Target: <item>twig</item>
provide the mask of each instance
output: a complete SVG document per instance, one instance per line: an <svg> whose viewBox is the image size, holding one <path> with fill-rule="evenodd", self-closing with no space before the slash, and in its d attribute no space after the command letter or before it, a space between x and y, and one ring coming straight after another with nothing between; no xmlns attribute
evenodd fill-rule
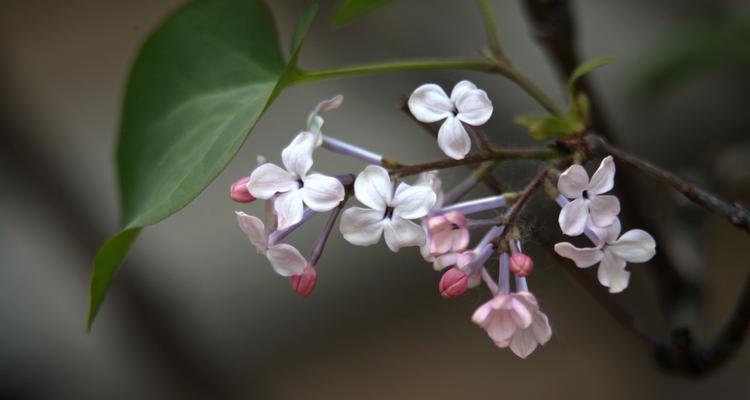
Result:
<svg viewBox="0 0 750 400"><path fill-rule="evenodd" d="M499 242L506 241L514 231L512 227L518 219L531 196L541 185L549 171L549 168L544 168L538 172L522 191L516 201L511 207L507 215L505 215L503 224L506 228L503 234L497 241Z"/></svg>
<svg viewBox="0 0 750 400"><path fill-rule="evenodd" d="M610 144L600 136L590 134L585 137L587 142L591 148L600 152L611 154L620 161L631 166L648 175L672 187L693 202L712 212L727 218L734 226L750 233L750 212L738 203L732 204L705 190L653 164Z"/></svg>
<svg viewBox="0 0 750 400"><path fill-rule="evenodd" d="M538 148L509 148L493 149L486 153L482 154L472 154L460 160L450 159L445 159L413 165L408 165L392 169L391 174L399 176L408 176L427 171L451 168L464 165L470 165L492 160L497 161L516 159L527 159L546 160L556 158L564 155L563 150L552 147L542 147Z"/></svg>

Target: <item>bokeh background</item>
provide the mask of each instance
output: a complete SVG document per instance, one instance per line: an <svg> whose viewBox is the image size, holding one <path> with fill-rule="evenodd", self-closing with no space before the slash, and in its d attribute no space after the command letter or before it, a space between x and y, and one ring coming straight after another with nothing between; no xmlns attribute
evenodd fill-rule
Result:
<svg viewBox="0 0 750 400"><path fill-rule="evenodd" d="M657 366L649 349L622 327L562 270L575 266L552 258L543 248L558 239L555 208L541 201L523 218L527 232L547 238L529 246L538 266L529 283L552 322L554 338L525 361L495 347L470 320L471 312L489 296L481 289L454 301L442 301L437 292L438 275L411 248L392 255L384 245L355 249L335 233L320 263L317 292L303 301L253 250L237 227L232 211L239 208L260 214L262 205L238 206L226 197L229 184L253 168L258 153L278 162L280 150L304 125L306 116L319 100L342 93L345 105L327 116L326 132L400 160L427 161L441 156L436 144L398 109L398 100L424 81L437 82L448 88L461 79L470 79L489 92L496 111L486 127L496 144L526 145L524 130L509 123L514 115L539 109L521 90L499 76L454 72L404 73L315 83L286 90L263 117L233 162L192 204L160 224L145 230L125 262L90 335L84 329L91 261L97 247L118 227L118 204L113 155L124 83L137 49L157 23L183 2L177 1L0 1L0 399L205 399L422 399L508 397L642 399L750 398L750 346L744 346L733 359L713 374L697 379L666 373ZM750 6L747 1L689 0L650 1L579 0L574 3L581 53L590 58L612 53L618 60L591 77L622 146L703 184L726 197L750 203L750 147L747 93L750 89L747 48L719 48L705 59L688 60L661 74L652 73L667 55L697 41L684 39L708 24L748 26ZM325 0L300 57L302 66L310 69L397 58L473 56L485 41L479 13L471 1L401 0L347 27L333 31L327 23L335 4ZM667 240L658 247L705 290L696 318L699 340L710 340L730 313L748 268L747 235L640 177L638 196L652 223ZM562 102L562 92L554 71L533 38L523 11L517 1L492 1L506 51L520 68ZM617 297L655 336L665 333L649 265L633 265L631 288ZM305 1L269 1L285 45ZM356 172L361 164L319 151L315 167L326 172ZM320 216L291 237L298 248L310 248L324 220ZM508 188L521 188L529 163L503 168L498 177ZM444 175L448 183L460 180L461 169Z"/></svg>

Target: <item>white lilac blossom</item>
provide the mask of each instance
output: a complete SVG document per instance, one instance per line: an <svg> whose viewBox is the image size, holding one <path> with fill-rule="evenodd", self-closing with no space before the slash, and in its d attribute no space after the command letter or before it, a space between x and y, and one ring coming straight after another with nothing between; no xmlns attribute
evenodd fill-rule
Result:
<svg viewBox="0 0 750 400"><path fill-rule="evenodd" d="M616 218L608 228L591 228L592 232L598 239L596 247L588 248L578 248L567 242L558 243L553 247L559 255L573 260L578 268L587 268L599 262L597 274L600 283L609 289L610 293L617 293L626 289L629 283L630 272L625 269L628 262L635 263L642 263L651 259L655 253L655 242L652 236L643 230L638 229L630 230L620 236L621 227L619 219Z"/></svg>
<svg viewBox="0 0 750 400"><path fill-rule="evenodd" d="M572 200L562 208L559 217L559 225L564 234L571 236L577 236L584 232L587 225L601 228L606 227L613 223L620 211L619 201L616 196L602 194L611 190L614 184L615 166L612 157L608 156L602 162L590 181L588 175L583 167L579 165L572 165L566 171L562 173L558 181L558 189L563 196Z"/></svg>
<svg viewBox="0 0 750 400"><path fill-rule="evenodd" d="M457 83L454 87L449 98L441 87L433 83L420 85L411 95L408 101L409 109L416 119L422 122L430 123L444 120L438 132L438 145L445 154L454 159L462 159L469 153L471 146L471 139L462 123L478 127L487 122L492 115L493 107L485 91L477 88L473 83L465 80Z"/></svg>
<svg viewBox="0 0 750 400"><path fill-rule="evenodd" d="M253 171L247 184L250 194L259 199L269 199L275 196L274 205L278 219L279 229L284 229L300 221L304 211L304 205L317 212L329 211L338 205L344 198L344 187L338 179L317 173L309 173L313 163L312 155L315 147L316 137L312 132L301 132L294 139L282 152L282 160L286 170L271 163L265 163L259 166Z"/></svg>
<svg viewBox="0 0 750 400"><path fill-rule="evenodd" d="M500 348L510 347L514 354L522 358L528 357L540 344L544 345L551 337L551 329L546 315L540 311L537 301L533 294L527 291L513 293L500 293L479 307L472 316L472 321L484 329L496 346Z"/></svg>
<svg viewBox="0 0 750 400"><path fill-rule="evenodd" d="M316 146L320 146L322 143L322 127L325 121L321 115L323 113L340 107L343 102L343 96L339 94L330 99L319 102L315 109L309 114L307 121L307 131L316 135Z"/></svg>
<svg viewBox="0 0 750 400"><path fill-rule="evenodd" d="M403 247L414 246L422 246L426 240L423 228L409 220L424 217L434 205L436 200L435 192L431 188L424 186L412 186L402 182L394 191L388 172L380 166L369 165L357 177L354 183L354 189L355 197L363 204L370 208L352 207L343 212L340 227L341 232L345 239L354 245L367 246L377 243L383 235L387 245L394 253Z"/></svg>
<svg viewBox="0 0 750 400"><path fill-rule="evenodd" d="M308 262L294 246L284 243L275 244L269 242L270 231L260 219L256 217L240 211L236 211L237 220L241 229L247 236L249 240L255 247L258 254L266 256L275 272L282 276L288 277L303 274L303 273Z"/></svg>

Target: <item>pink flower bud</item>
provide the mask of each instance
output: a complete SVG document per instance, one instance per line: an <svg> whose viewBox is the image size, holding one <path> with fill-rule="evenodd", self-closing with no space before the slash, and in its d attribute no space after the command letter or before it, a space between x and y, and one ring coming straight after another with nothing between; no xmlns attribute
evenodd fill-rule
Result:
<svg viewBox="0 0 750 400"><path fill-rule="evenodd" d="M512 255L510 259L510 269L516 276L521 277L525 277L529 275L533 269L533 262L531 258L525 254L519 252Z"/></svg>
<svg viewBox="0 0 750 400"><path fill-rule="evenodd" d="M464 272L457 268L451 268L442 275L439 285L441 296L445 298L454 298L462 295L468 290L468 277Z"/></svg>
<svg viewBox="0 0 750 400"><path fill-rule="evenodd" d="M293 290L302 297L307 297L311 294L314 289L316 285L317 279L317 270L311 265L307 265L301 275L295 275L290 278L292 287Z"/></svg>
<svg viewBox="0 0 750 400"><path fill-rule="evenodd" d="M230 187L230 198L234 201L240 203L247 203L252 202L257 199L248 191L247 184L250 178L248 175L234 182Z"/></svg>

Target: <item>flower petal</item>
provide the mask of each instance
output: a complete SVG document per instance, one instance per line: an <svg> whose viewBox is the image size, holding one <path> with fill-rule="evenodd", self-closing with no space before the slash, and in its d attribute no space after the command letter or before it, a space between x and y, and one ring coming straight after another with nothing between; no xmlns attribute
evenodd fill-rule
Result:
<svg viewBox="0 0 750 400"><path fill-rule="evenodd" d="M526 305L524 301L522 301L514 296L511 300L509 304L511 308L511 315L514 321L519 327L524 329L529 327L533 321L533 316L530 309Z"/></svg>
<svg viewBox="0 0 750 400"><path fill-rule="evenodd" d="M467 124L474 126L480 126L487 122L491 116L493 111L493 106L486 92L480 89L474 89L461 94L455 99L455 104L458 111L456 117Z"/></svg>
<svg viewBox="0 0 750 400"><path fill-rule="evenodd" d="M282 193L299 188L299 184L296 177L287 171L271 163L264 163L256 168L251 174L247 185L250 193L255 197L259 199L268 199L277 193Z"/></svg>
<svg viewBox="0 0 750 400"><path fill-rule="evenodd" d="M287 147L282 150L282 160L287 170L295 174L299 177L304 177L313 165L313 160L312 156L317 142L317 135L310 132L300 132Z"/></svg>
<svg viewBox="0 0 750 400"><path fill-rule="evenodd" d="M375 210L384 211L391 202L393 195L393 187L388 172L382 167L373 165L369 165L358 175L354 183L355 197L363 204Z"/></svg>
<svg viewBox="0 0 750 400"><path fill-rule="evenodd" d="M655 254L655 239L648 233L639 229L635 229L629 231L624 234L616 241L608 246L608 250L628 262L639 263L645 262L651 259Z"/></svg>
<svg viewBox="0 0 750 400"><path fill-rule="evenodd" d="M620 205L619 200L616 196L608 195L599 195L591 198L589 202L589 212L592 224L598 227L606 227L612 224L620 212Z"/></svg>
<svg viewBox="0 0 750 400"><path fill-rule="evenodd" d="M463 80L455 84L451 92L450 99L455 105L457 103L459 98L469 92L473 90L478 90L477 86L471 82L467 80Z"/></svg>
<svg viewBox="0 0 750 400"><path fill-rule="evenodd" d="M390 250L397 253L401 247L419 246L423 245L425 241L425 236L423 228L415 223L401 217L395 216L389 220L391 221L386 220L384 224L384 235L385 241Z"/></svg>
<svg viewBox="0 0 750 400"><path fill-rule="evenodd" d="M293 190L282 194L277 197L274 202L274 207L278 220L278 229L281 230L285 229L301 220L304 212L303 198L301 190Z"/></svg>
<svg viewBox="0 0 750 400"><path fill-rule="evenodd" d="M345 194L344 187L338 179L320 174L311 174L303 178L303 186L300 190L302 194L304 202L311 209L318 212L324 212L330 210L339 205L344 198Z"/></svg>
<svg viewBox="0 0 750 400"><path fill-rule="evenodd" d="M557 184L558 189L562 195L570 199L581 197L583 190L585 190L589 183L589 177L582 165L574 164L561 174Z"/></svg>
<svg viewBox="0 0 750 400"><path fill-rule="evenodd" d="M514 354L523 359L525 359L538 347L538 343L534 335L531 327L517 330L513 336L509 347Z"/></svg>
<svg viewBox="0 0 750 400"><path fill-rule="evenodd" d="M626 263L625 261L606 249L604 252L602 259L597 272L598 279L603 286L608 287L610 293L617 293L622 292L627 287L629 282L630 272L625 269Z"/></svg>
<svg viewBox="0 0 750 400"><path fill-rule="evenodd" d="M420 218L426 215L434 205L436 201L436 196L432 188L425 186L412 186L403 182L397 187L394 197L391 202L394 217L399 216L406 219L411 219Z"/></svg>
<svg viewBox="0 0 750 400"><path fill-rule="evenodd" d="M503 310L492 312L484 327L487 333L494 342L503 342L511 339L517 329L517 325L513 321L512 317L510 316L510 312Z"/></svg>
<svg viewBox="0 0 750 400"><path fill-rule="evenodd" d="M589 184L587 189L590 193L595 195L604 193L610 191L614 185L615 165L612 156L608 156L602 160L599 167L594 174Z"/></svg>
<svg viewBox="0 0 750 400"><path fill-rule="evenodd" d="M554 249L557 254L563 257L571 259L579 268L586 268L595 264L601 260L603 255L602 251L598 248L578 248L567 242L563 242L555 244Z"/></svg>
<svg viewBox="0 0 750 400"><path fill-rule="evenodd" d="M570 236L579 236L584 230L589 216L587 204L583 198L577 198L564 206L560 212L558 222L563 233Z"/></svg>
<svg viewBox="0 0 750 400"><path fill-rule="evenodd" d="M368 246L376 243L379 241L383 231L383 212L381 211L357 207L353 207L343 211L341 219L340 230L344 238L349 242L355 245L364 246Z"/></svg>
<svg viewBox="0 0 750 400"><path fill-rule="evenodd" d="M446 253L436 258L433 263L433 267L437 272L447 267L451 266L456 265L459 256L455 253Z"/></svg>
<svg viewBox="0 0 750 400"><path fill-rule="evenodd" d="M235 211L238 223L241 229L247 236L249 240L255 247L259 255L266 253L267 241L267 234L264 223L258 218L240 211Z"/></svg>
<svg viewBox="0 0 750 400"><path fill-rule="evenodd" d="M439 147L445 154L454 159L463 159L470 150L471 146L471 141L469 136L459 119L452 116L449 116L443 123L439 130L437 139Z"/></svg>
<svg viewBox="0 0 750 400"><path fill-rule="evenodd" d="M426 186L432 188L436 195L436 202L432 209L442 207L443 203L444 193L442 187L443 185L441 180L438 175L438 171L427 171L420 174L417 179L414 183L414 186Z"/></svg>
<svg viewBox="0 0 750 400"><path fill-rule="evenodd" d="M295 247L285 243L281 243L273 246L268 249L267 256L275 272L286 277L302 274L307 264L306 260Z"/></svg>
<svg viewBox="0 0 750 400"><path fill-rule="evenodd" d="M542 311L538 311L535 315L531 328L533 331L535 337L539 344L544 345L550 340L552 333L548 318Z"/></svg>
<svg viewBox="0 0 750 400"><path fill-rule="evenodd" d="M453 115L454 107L450 99L441 87L435 84L423 84L416 89L411 95L408 101L408 107L415 118L419 121L429 123L439 121Z"/></svg>
<svg viewBox="0 0 750 400"><path fill-rule="evenodd" d="M619 218L615 218L609 226L603 227L599 227L594 225L590 218L586 228L586 229L593 233L596 238L589 238L596 243L597 247L602 247L602 245L609 243L613 243L617 239L620 234L621 228L621 224Z"/></svg>

